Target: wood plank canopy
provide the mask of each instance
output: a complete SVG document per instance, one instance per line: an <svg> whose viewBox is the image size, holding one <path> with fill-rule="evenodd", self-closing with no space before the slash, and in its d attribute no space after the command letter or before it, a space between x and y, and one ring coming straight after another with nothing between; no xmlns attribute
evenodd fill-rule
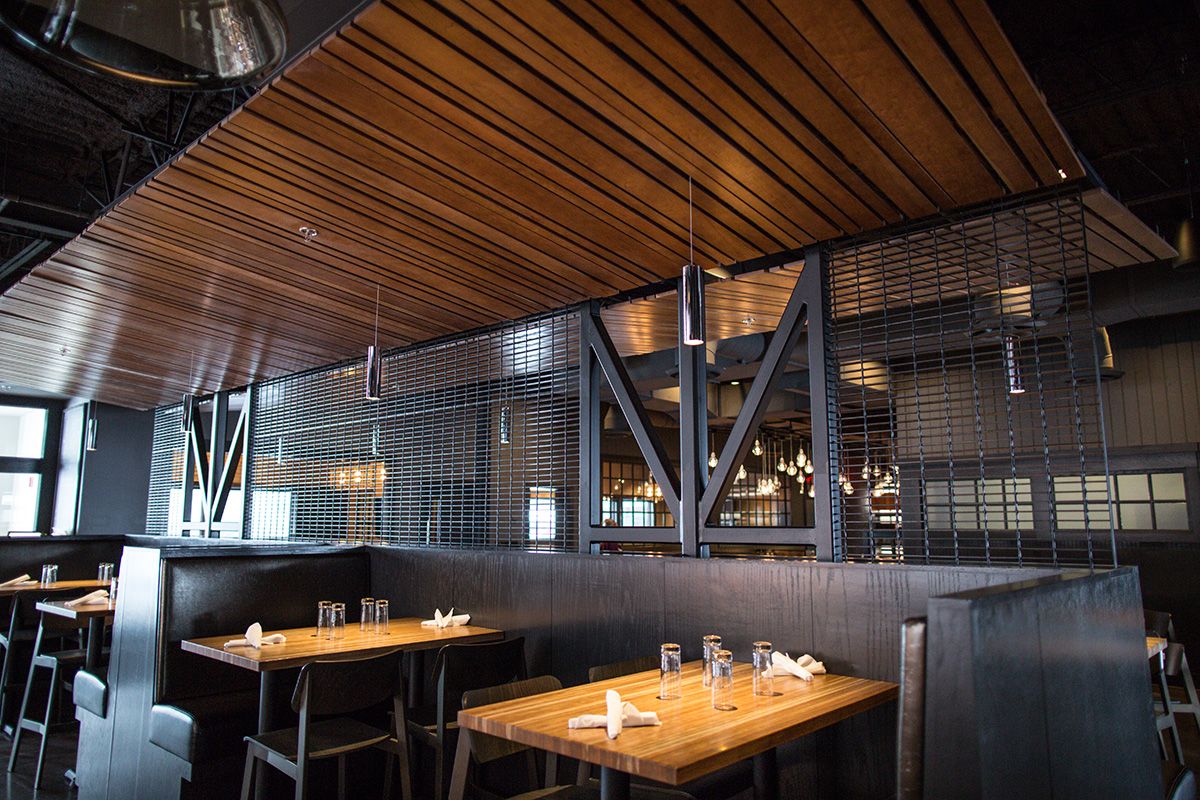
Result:
<svg viewBox="0 0 1200 800"><path fill-rule="evenodd" d="M438 1L387 0L364 11L0 299L0 381L142 408L355 357L372 341L377 285L381 347L403 345L596 297L606 297L675 276L688 256L688 177L694 180L696 261L704 266L726 265L1081 176L1083 169L982 0L876 0L604 3L598 0ZM320 231L309 244L297 232L304 225Z"/></svg>

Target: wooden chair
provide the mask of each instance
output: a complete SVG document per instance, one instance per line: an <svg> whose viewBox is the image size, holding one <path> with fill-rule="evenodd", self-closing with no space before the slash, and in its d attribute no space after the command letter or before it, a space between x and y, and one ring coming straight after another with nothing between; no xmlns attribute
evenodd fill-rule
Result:
<svg viewBox="0 0 1200 800"><path fill-rule="evenodd" d="M444 800L450 761L448 757L449 739L457 733L457 711L462 708L462 698L466 692L526 679L524 636L505 641L482 644L462 644L446 645L438 652L433 671L437 681L436 706L417 713L407 721L407 729L416 741L432 748L435 753L434 800Z"/></svg>
<svg viewBox="0 0 1200 800"><path fill-rule="evenodd" d="M614 678L660 668L660 657L651 655L614 663L591 667L588 672L588 683L594 683Z"/></svg>
<svg viewBox="0 0 1200 800"><path fill-rule="evenodd" d="M25 731L41 735L35 770L34 789L40 787L48 738L60 693L70 691L76 672L85 665L86 649L53 650L53 642L68 634L75 634L87 627L87 623L42 613L34 644L33 656L14 730L12 746L7 771L14 773ZM49 669L49 680L45 707L37 717L28 717L37 668ZM19 595L17 604L35 605L34 599Z"/></svg>
<svg viewBox="0 0 1200 800"><path fill-rule="evenodd" d="M924 796L923 766L924 750L924 723L926 668L925 661L927 620L922 617L905 620L902 626L901 639L900 695L898 706L897 761L897 800L921 800Z"/></svg>
<svg viewBox="0 0 1200 800"><path fill-rule="evenodd" d="M404 724L403 681L400 670L401 651L397 650L386 654L362 659L312 662L302 667L292 699L292 707L299 715L299 726L246 737L247 753L242 785L241 800L248 800L256 778L257 764L261 761L279 770L295 781L295 799L301 800L307 796L310 761L334 757L338 758L338 796L342 800L346 798L346 758L348 754L372 748L384 749L388 754L383 796L390 797L394 755L400 760L402 797L411 800L411 787L406 739L398 734ZM366 724L347 715L379 705L391 698L394 715L390 732ZM319 716L334 718L314 720Z"/></svg>

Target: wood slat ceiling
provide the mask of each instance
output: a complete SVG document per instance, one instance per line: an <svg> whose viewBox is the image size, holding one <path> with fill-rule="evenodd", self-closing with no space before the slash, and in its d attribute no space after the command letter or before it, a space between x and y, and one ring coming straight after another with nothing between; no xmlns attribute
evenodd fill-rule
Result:
<svg viewBox="0 0 1200 800"><path fill-rule="evenodd" d="M1083 170L982 0L844 0L816 3L799 0L610 3L599 0L446 0L440 3L393 0L374 6L314 51L0 299L0 380L140 408L175 402L184 393L226 388L358 356L372 340L376 286L380 288L380 346L403 345L591 298L609 296L675 276L688 254L688 177L694 180L695 258L703 266L726 265L1024 190L1080 178ZM320 234L306 245L296 231L307 224Z"/></svg>

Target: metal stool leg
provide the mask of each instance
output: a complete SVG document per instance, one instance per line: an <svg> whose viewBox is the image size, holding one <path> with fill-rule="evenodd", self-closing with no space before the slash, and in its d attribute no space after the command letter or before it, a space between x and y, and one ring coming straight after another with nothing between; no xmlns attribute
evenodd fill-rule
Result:
<svg viewBox="0 0 1200 800"><path fill-rule="evenodd" d="M1182 743L1171 706L1169 686L1166 679L1166 667L1163 654L1159 654L1158 677L1163 713L1157 717L1156 722L1160 736L1160 745L1165 759L1171 760L1167 750L1165 731L1169 729L1173 738L1175 754L1177 763L1184 763Z"/></svg>

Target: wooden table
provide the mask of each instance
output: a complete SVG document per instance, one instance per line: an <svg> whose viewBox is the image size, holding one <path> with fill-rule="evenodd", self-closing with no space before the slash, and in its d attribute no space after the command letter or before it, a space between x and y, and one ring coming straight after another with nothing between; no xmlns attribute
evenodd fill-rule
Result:
<svg viewBox="0 0 1200 800"><path fill-rule="evenodd" d="M109 587L109 581L102 582L94 579L82 580L58 581L54 583L45 584L37 582L0 587L0 597L10 597L22 592L79 590L82 592L86 592Z"/></svg>
<svg viewBox="0 0 1200 800"><path fill-rule="evenodd" d="M1166 638L1146 636L1147 655L1151 658L1165 651L1168 643Z"/></svg>
<svg viewBox="0 0 1200 800"><path fill-rule="evenodd" d="M601 766L601 796L607 800L628 799L630 775L676 786L747 758L755 758L755 796L761 800L779 797L775 747L899 696L897 684L835 675L818 675L809 683L788 675L775 677L775 697L753 696L750 664L734 664L734 711L712 710L710 691L701 685L700 662L692 662L683 667L683 698L677 701L658 701L659 672L655 670L458 712L460 726ZM615 740L608 739L604 728L568 730L567 719L583 714L605 714L605 691L613 688L640 710L657 712L662 726L626 728Z"/></svg>
<svg viewBox="0 0 1200 800"><path fill-rule="evenodd" d="M423 626L417 617L390 620L388 635L361 632L357 623L347 624L345 638L332 640L317 638L313 627L276 631L264 631L264 637L276 633L283 633L288 641L275 645L264 645L259 650L249 647L224 648L224 642L245 637L244 633L182 641L183 650L260 673L259 732L272 730L270 718L270 700L274 691L273 673L278 670L295 667L320 659L335 659L339 657L364 657L397 649L412 651L435 649L450 643L480 643L504 639L504 631L471 625L441 628Z"/></svg>
<svg viewBox="0 0 1200 800"><path fill-rule="evenodd" d="M37 611L78 621L85 619L88 623L88 634L85 667L87 671L96 673L102 651L104 628L105 624L114 617L116 605L114 601L102 604L67 606L67 601L41 601L36 604Z"/></svg>

